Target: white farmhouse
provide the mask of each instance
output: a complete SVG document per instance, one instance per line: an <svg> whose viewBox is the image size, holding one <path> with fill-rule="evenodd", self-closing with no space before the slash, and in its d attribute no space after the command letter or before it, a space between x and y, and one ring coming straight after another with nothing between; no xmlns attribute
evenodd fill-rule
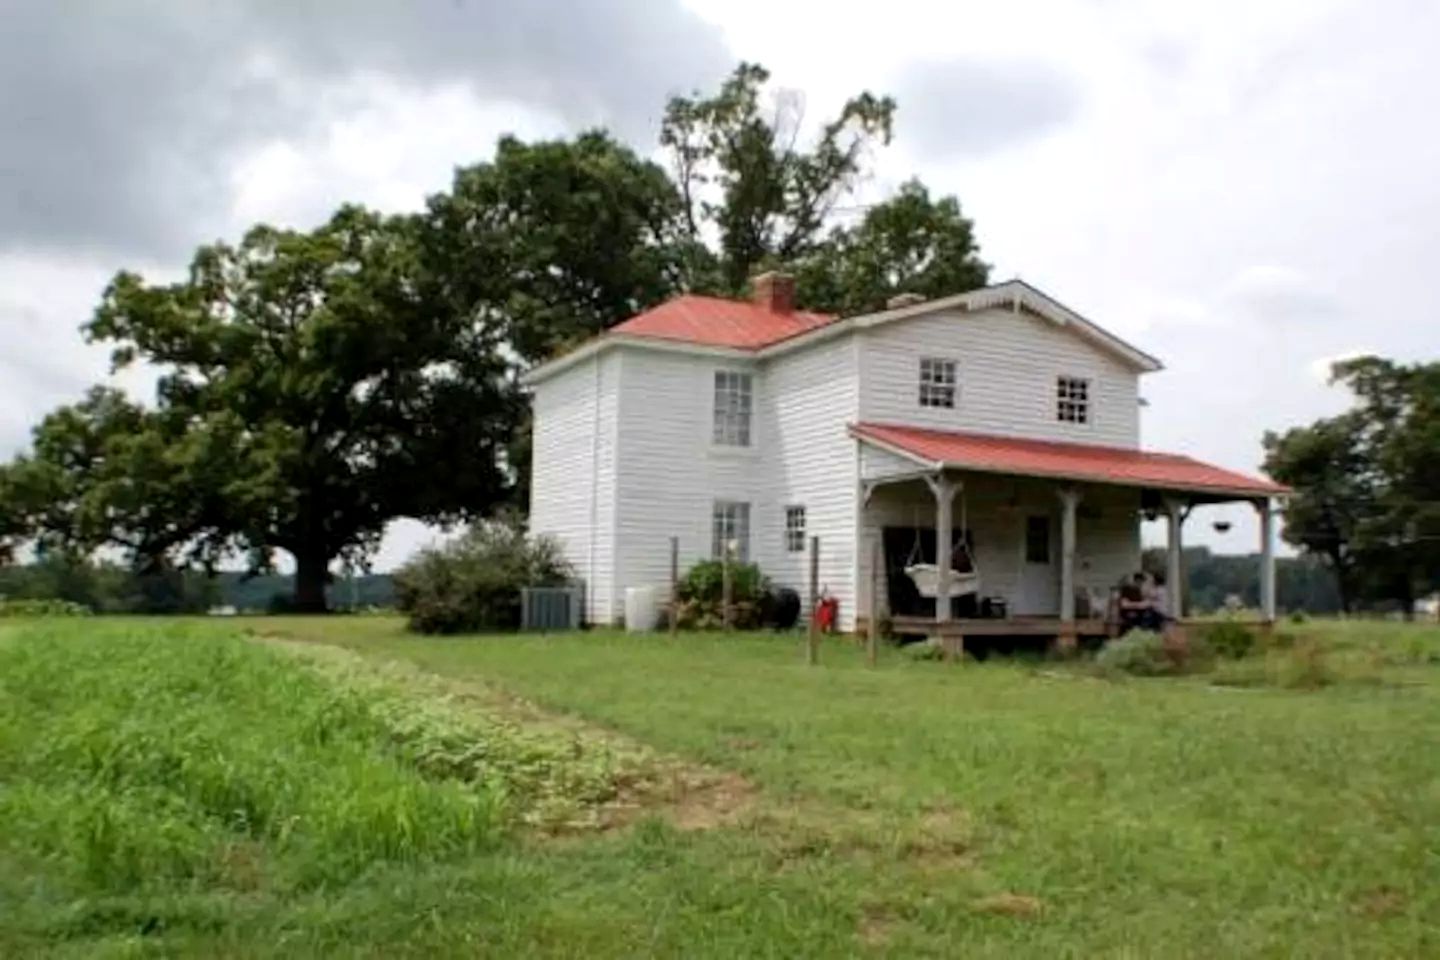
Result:
<svg viewBox="0 0 1440 960"><path fill-rule="evenodd" d="M682 567L719 553L727 542L776 582L806 595L811 537L819 540L820 583L839 603L842 629L867 615L873 583L877 609L900 623L941 620L955 631L1046 632L1064 639L1102 629L1100 607L1113 584L1139 568L1141 515L1169 515L1171 536L1169 600L1179 603L1179 533L1192 504L1245 499L1261 510L1264 614L1274 618L1272 501L1287 488L1183 457L1139 450L1139 377L1162 368L1159 361L1019 280L932 301L900 296L881 312L844 318L797 311L793 279L773 272L756 278L750 302L684 295L637 316L527 375L535 403L531 529L557 537L587 588L587 619L603 625L621 617L626 587L668 585L671 537L678 537Z"/></svg>

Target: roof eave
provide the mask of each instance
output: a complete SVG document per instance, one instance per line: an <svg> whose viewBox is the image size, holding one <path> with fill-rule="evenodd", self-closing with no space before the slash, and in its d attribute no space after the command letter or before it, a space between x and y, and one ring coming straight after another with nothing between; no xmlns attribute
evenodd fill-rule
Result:
<svg viewBox="0 0 1440 960"><path fill-rule="evenodd" d="M671 338L621 333L607 332L591 339L566 354L546 361L520 375L520 383L525 386L532 386L550 378L604 350L614 347L633 347L655 351L740 360L753 360L757 351L743 348L702 344Z"/></svg>
<svg viewBox="0 0 1440 960"><path fill-rule="evenodd" d="M1284 497L1294 492L1280 484L1260 487L1155 482L1076 471L1049 471L1041 469L1020 470L1000 468L963 460L933 460L903 446L876 436L857 423L847 426L848 433L855 439L925 467L937 470L945 469L994 475L1023 476L1151 490L1189 493L1193 495L1225 498L1233 500L1247 500L1265 497Z"/></svg>

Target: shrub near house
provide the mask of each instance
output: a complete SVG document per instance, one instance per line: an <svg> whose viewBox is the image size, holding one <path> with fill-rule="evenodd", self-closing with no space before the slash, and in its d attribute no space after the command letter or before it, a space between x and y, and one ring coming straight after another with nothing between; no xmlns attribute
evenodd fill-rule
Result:
<svg viewBox="0 0 1440 960"><path fill-rule="evenodd" d="M521 587L563 584L571 572L553 539L528 537L522 520L513 515L475 524L462 537L446 545L424 549L395 574L397 607L407 616L409 629L423 633L455 633L479 630L511 630L519 627Z"/></svg>

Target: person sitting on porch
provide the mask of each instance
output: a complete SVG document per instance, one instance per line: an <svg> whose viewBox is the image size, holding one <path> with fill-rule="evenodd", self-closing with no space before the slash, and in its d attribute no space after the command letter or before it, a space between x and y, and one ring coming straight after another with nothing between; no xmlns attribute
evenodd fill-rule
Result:
<svg viewBox="0 0 1440 960"><path fill-rule="evenodd" d="M1162 629L1171 619L1165 576L1161 573L1154 573L1150 578L1146 595L1154 615L1155 629Z"/></svg>
<svg viewBox="0 0 1440 960"><path fill-rule="evenodd" d="M1153 590L1145 573L1136 573L1121 584L1119 603L1120 621L1123 632L1133 629L1158 630L1163 627L1163 614L1155 608Z"/></svg>

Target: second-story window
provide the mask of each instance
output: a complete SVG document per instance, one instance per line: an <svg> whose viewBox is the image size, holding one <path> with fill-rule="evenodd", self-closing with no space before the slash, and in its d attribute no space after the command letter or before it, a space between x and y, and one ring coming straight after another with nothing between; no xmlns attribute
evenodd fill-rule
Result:
<svg viewBox="0 0 1440 960"><path fill-rule="evenodd" d="M751 442L752 401L753 395L751 374L732 371L716 371L714 381L714 398L713 443L718 445L748 447Z"/></svg>
<svg viewBox="0 0 1440 960"><path fill-rule="evenodd" d="M919 381L919 406L926 407L955 408L956 377L956 362L948 358L920 358Z"/></svg>
<svg viewBox="0 0 1440 960"><path fill-rule="evenodd" d="M1063 422L1085 424L1089 423L1089 381L1083 377L1059 376L1057 380L1057 420Z"/></svg>

